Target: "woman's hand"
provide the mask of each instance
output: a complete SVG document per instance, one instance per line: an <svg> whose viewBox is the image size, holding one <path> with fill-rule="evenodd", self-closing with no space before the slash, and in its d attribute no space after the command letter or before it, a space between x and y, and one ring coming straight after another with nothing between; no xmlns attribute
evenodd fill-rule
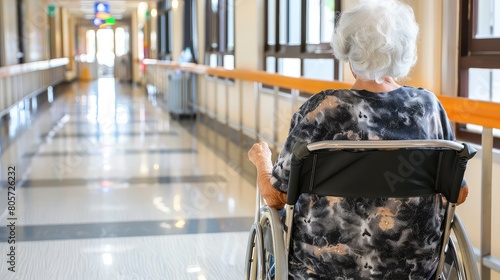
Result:
<svg viewBox="0 0 500 280"><path fill-rule="evenodd" d="M258 142L260 143L255 143L248 152L248 157L251 162L258 168L261 167L266 169L270 167L272 154L270 149L267 143L265 142ZM267 173L271 170L266 170Z"/></svg>
<svg viewBox="0 0 500 280"><path fill-rule="evenodd" d="M457 201L457 205L459 205L463 203L466 199L468 195L469 192L467 184L460 189L460 191L459 196Z"/></svg>
<svg viewBox="0 0 500 280"><path fill-rule="evenodd" d="M262 196L265 200L267 204L271 207L279 209L283 208L286 202L286 194L282 193L276 189L271 185L270 178L272 170L272 165L271 158L272 154L270 148L266 142L260 142L255 144L254 144L248 152L248 157L251 162L256 166L257 172L257 184L259 189Z"/></svg>
<svg viewBox="0 0 500 280"><path fill-rule="evenodd" d="M460 189L459 196L457 200L457 206L465 202L465 201L467 197L469 192L467 184ZM448 204L447 203L447 199L446 199L443 194L442 198L443 204L444 205Z"/></svg>

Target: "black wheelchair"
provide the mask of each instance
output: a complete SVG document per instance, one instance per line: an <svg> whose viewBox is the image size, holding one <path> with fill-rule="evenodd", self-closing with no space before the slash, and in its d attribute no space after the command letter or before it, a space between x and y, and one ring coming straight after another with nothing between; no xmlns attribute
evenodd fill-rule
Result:
<svg viewBox="0 0 500 280"><path fill-rule="evenodd" d="M464 227L455 213L455 209L467 162L476 152L470 145L444 140L390 140L386 141L322 141L314 143L297 143L293 150L285 214L282 218L276 209L266 206L257 189L257 197L255 221L251 228L248 240L245 264L245 279L289 279L288 271L291 240L294 236L293 228L295 207L300 195L317 194L338 197L379 197L383 198L410 197L432 194L442 194L446 199L444 218L441 226L442 234L439 249L437 266L433 273L432 279L480 279L473 250ZM269 275L272 266L273 276ZM361 177L359 170L364 170Z"/></svg>

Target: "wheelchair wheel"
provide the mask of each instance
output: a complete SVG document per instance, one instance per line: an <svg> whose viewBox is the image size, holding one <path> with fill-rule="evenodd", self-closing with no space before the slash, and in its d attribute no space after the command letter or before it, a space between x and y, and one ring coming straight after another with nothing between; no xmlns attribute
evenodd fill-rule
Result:
<svg viewBox="0 0 500 280"><path fill-rule="evenodd" d="M261 280L265 279L265 270L261 268L264 261L264 257L263 238L261 226L257 222L251 226L249 237L247 244L246 258L245 269L245 280Z"/></svg>
<svg viewBox="0 0 500 280"><path fill-rule="evenodd" d="M446 250L443 270L439 278L445 280L478 280L480 279L472 246L464 227L457 215L455 215L452 225L452 234Z"/></svg>
<svg viewBox="0 0 500 280"><path fill-rule="evenodd" d="M448 245L446 253L445 252L445 257L443 269L439 278L443 280L459 280L466 279L464 270L463 265L460 261L454 240L450 239Z"/></svg>
<svg viewBox="0 0 500 280"><path fill-rule="evenodd" d="M259 265L262 269L266 278L263 279L284 280L288 279L288 274L287 259L285 254L285 250L282 225L279 216L278 212L276 209L265 206L260 209L260 225L263 230L263 244L262 248L263 254L263 262Z"/></svg>

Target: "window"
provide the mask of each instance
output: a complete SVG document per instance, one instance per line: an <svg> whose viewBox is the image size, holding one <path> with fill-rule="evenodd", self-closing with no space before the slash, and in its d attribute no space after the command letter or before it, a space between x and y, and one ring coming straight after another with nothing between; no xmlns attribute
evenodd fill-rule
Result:
<svg viewBox="0 0 500 280"><path fill-rule="evenodd" d="M184 25L183 38L183 50L191 52L190 53L191 62L197 63L198 59L197 57L198 51L197 28L196 30L197 24L197 9L196 0L184 0L184 20L183 27Z"/></svg>
<svg viewBox="0 0 500 280"><path fill-rule="evenodd" d="M130 39L130 35L128 29L129 29L128 25L123 27L119 27L115 29L115 41L116 55L117 57L125 55L129 53Z"/></svg>
<svg viewBox="0 0 500 280"><path fill-rule="evenodd" d="M17 6L17 19L18 51L18 63L20 64L25 63L25 47L26 41L24 29L24 24L23 20L25 19L25 5L24 0L17 0L16 4Z"/></svg>
<svg viewBox="0 0 500 280"><path fill-rule="evenodd" d="M459 66L460 64L459 96L477 100L496 102L500 102L500 1L494 0L461 0L461 32L460 53ZM457 124L457 137L472 142L480 142L480 129L476 126L468 124ZM500 148L500 130L495 129L493 133L495 137L494 144L496 148Z"/></svg>
<svg viewBox="0 0 500 280"><path fill-rule="evenodd" d="M340 0L265 0L266 21L265 50L265 71L270 72L276 72L280 74L292 76L302 76L326 80L340 79L340 64L333 57L330 41L334 29L335 17L340 11Z"/></svg>
<svg viewBox="0 0 500 280"><path fill-rule="evenodd" d="M205 56L204 62L212 67L221 66L228 69L234 69L234 49L235 35L234 31L235 19L235 0L206 0L206 27Z"/></svg>
<svg viewBox="0 0 500 280"><path fill-rule="evenodd" d="M87 30L86 33L86 62L88 62L90 63L95 61L96 51L96 34L94 30Z"/></svg>
<svg viewBox="0 0 500 280"><path fill-rule="evenodd" d="M157 42L158 58L164 60L171 60L172 56L172 20L173 18L171 2L170 0L165 0L157 2L157 31L158 29L157 38Z"/></svg>

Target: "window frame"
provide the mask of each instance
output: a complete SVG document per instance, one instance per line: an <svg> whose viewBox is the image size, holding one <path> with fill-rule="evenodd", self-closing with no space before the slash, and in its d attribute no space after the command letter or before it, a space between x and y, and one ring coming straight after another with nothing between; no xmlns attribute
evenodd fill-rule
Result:
<svg viewBox="0 0 500 280"><path fill-rule="evenodd" d="M478 0L460 0L460 29L459 34L460 38L459 47L459 76L458 97L469 98L469 69L473 68L492 69L500 69L500 37L496 38L475 38L474 34L476 33L477 29L478 5ZM456 138L477 144L481 143L481 134L467 129L466 124L456 123ZM493 144L495 148L500 149L500 137L494 137Z"/></svg>
<svg viewBox="0 0 500 280"><path fill-rule="evenodd" d="M212 0L205 0L205 41L204 64L210 65L210 59L213 54L217 56L216 66L224 67L224 58L226 55L233 56L233 63L232 67L235 67L234 58L235 52L234 41L231 49L228 43L229 20L228 9L229 5L233 5L233 20L232 24L233 36L235 40L235 9L236 9L234 0L218 0L217 9L216 14L212 9ZM214 46L213 42L216 42L216 46Z"/></svg>
<svg viewBox="0 0 500 280"><path fill-rule="evenodd" d="M172 42L173 31L172 29L173 15L173 11L170 0L157 1L157 4L157 41L157 53L158 59L163 60L172 60L172 53L173 49ZM162 20L163 16L165 19L165 25L162 24ZM163 46L163 42L165 42L165 46Z"/></svg>
<svg viewBox="0 0 500 280"><path fill-rule="evenodd" d="M280 0L274 0L276 7L275 6L274 26L275 44L271 46L268 42L269 28L269 0L265 0L263 5L264 7L264 47L263 60L264 70L267 71L267 57L275 57L274 68L277 73L280 58L298 58L301 62L300 76L304 76L304 59L332 59L333 64L333 75L332 80L340 80L342 77L342 64L333 55L330 43L321 42L321 30L320 33L320 43L314 44L307 42L307 30L308 4L307 0L301 0L301 24L300 45L281 44L280 39ZM334 21L336 22L341 10L341 0L334 0L334 10L335 16ZM288 30L289 19L290 15L290 0L285 0L287 3L287 17L286 21ZM320 7L320 17L324 16ZM321 8L324 0L320 0L320 6ZM289 42L289 35L287 31L287 42ZM322 26L320 18L320 29Z"/></svg>

